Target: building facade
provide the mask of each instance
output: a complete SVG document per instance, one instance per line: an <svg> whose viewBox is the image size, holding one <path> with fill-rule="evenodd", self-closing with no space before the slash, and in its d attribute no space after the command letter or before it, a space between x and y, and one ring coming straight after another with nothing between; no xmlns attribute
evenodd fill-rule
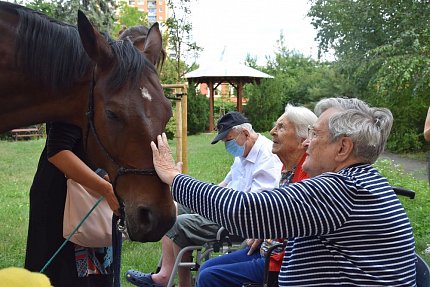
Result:
<svg viewBox="0 0 430 287"><path fill-rule="evenodd" d="M148 18L149 24L152 24L156 22L165 22L168 16L167 13L167 3L166 5L167 0L126 0L128 5L134 7L136 7L139 11L143 11L148 13Z"/></svg>

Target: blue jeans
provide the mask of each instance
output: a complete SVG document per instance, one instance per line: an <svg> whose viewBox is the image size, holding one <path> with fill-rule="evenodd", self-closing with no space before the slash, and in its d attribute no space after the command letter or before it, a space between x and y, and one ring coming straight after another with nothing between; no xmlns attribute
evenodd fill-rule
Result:
<svg viewBox="0 0 430 287"><path fill-rule="evenodd" d="M246 248L231 253L214 258L212 258L204 263L201 267L197 281L196 287L222 287L226 286L233 287L241 287L243 283L250 282L263 283L265 259L259 253L259 249L255 250L252 255L246 255L250 248Z"/></svg>

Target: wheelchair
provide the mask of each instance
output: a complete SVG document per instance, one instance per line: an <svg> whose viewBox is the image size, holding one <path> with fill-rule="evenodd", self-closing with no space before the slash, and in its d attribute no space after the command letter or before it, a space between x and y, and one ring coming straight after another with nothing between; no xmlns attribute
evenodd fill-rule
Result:
<svg viewBox="0 0 430 287"><path fill-rule="evenodd" d="M179 268L188 268L195 273L192 279L192 286L194 286L196 278L198 277L200 267L203 262L211 257L216 255L221 256L239 249L244 248L244 238L231 234L228 230L222 227L218 231L215 240L208 242L203 245L193 246L188 246L181 249L176 258L167 286L170 287L174 286L175 279ZM185 253L192 251L192 261L188 262L182 262L182 259ZM160 258L156 273L159 272L161 267L162 257Z"/></svg>

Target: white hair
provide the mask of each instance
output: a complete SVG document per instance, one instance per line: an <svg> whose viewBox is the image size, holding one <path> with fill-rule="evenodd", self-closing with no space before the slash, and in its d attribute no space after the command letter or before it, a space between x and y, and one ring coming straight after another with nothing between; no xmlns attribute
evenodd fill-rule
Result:
<svg viewBox="0 0 430 287"><path fill-rule="evenodd" d="M374 108L370 107L364 102L358 99L334 98L328 98L318 102L315 108L315 113L319 115L328 109L333 108L339 111L331 116L329 120L328 125L330 136L333 141L342 136L347 136L351 138L354 144L353 152L355 156L367 163L374 163L379 156L383 151L387 140L390 133L393 122L393 117L391 111L385 108Z"/></svg>
<svg viewBox="0 0 430 287"><path fill-rule="evenodd" d="M239 132L244 131L242 130L247 130L252 133L254 133L254 131L251 124L249 123L242 123L244 124L237 125L232 127L232 129L237 130Z"/></svg>
<svg viewBox="0 0 430 287"><path fill-rule="evenodd" d="M295 106L291 104L286 104L285 111L282 116L287 118L289 122L290 122L294 125L296 134L300 139L306 139L308 134L308 126L313 125L317 121L317 117L312 111L305 107L299 106Z"/></svg>

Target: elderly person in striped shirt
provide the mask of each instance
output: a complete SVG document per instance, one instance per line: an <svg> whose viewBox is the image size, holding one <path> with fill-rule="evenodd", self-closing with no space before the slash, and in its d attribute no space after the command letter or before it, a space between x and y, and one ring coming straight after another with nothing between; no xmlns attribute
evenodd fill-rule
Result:
<svg viewBox="0 0 430 287"><path fill-rule="evenodd" d="M173 196L177 201L225 227L232 232L251 238L289 238L278 280L281 286L416 286L414 239L410 222L401 204L387 180L372 166L382 151L391 130L393 119L391 112L384 108L372 108L359 99L330 98L321 100L315 107L315 114L319 117L316 123L309 128L308 138L305 142L307 157L302 167L312 178L270 191L253 194L230 190L196 180L180 173L172 158L165 135L157 137L158 147L152 142L154 163L158 174L163 181L171 185ZM221 277L217 286L223 286Z"/></svg>

